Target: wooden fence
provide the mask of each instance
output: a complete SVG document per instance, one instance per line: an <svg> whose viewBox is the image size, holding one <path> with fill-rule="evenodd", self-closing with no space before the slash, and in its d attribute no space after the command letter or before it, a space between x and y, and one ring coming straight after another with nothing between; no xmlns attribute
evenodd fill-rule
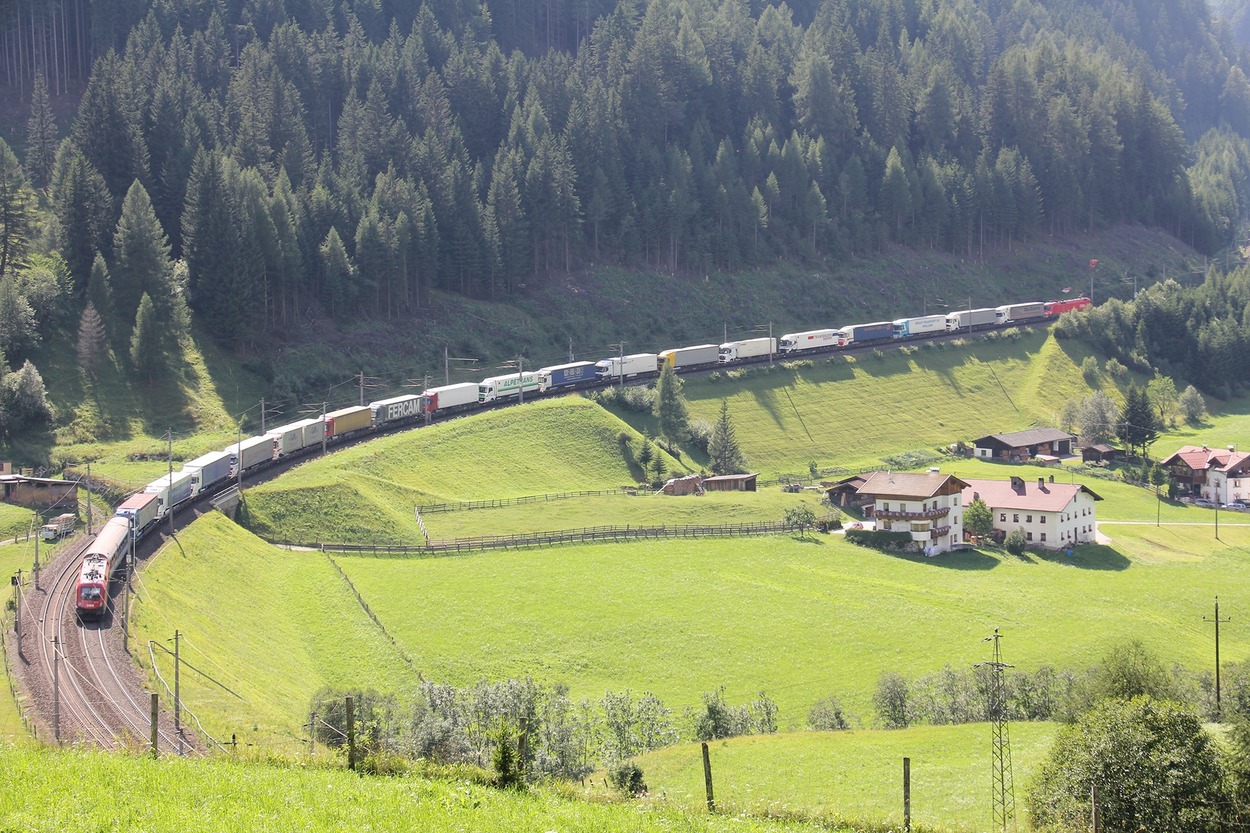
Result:
<svg viewBox="0 0 1250 833"><path fill-rule="evenodd" d="M379 545L315 542L271 541L277 545L334 552L371 554L376 556L417 557L495 549L516 549L581 543L711 537L739 537L776 534L794 531L796 527L783 521L768 521L742 524L652 526L614 525L552 531L484 536L444 540L432 540L426 545ZM817 519L817 523L836 517L830 515Z"/></svg>
<svg viewBox="0 0 1250 833"><path fill-rule="evenodd" d="M650 488L644 486L639 488L625 487L614 489L577 491L545 494L498 499L422 505L416 508L419 513L424 514L494 508L522 504L557 501L584 497L644 494L651 494Z"/></svg>

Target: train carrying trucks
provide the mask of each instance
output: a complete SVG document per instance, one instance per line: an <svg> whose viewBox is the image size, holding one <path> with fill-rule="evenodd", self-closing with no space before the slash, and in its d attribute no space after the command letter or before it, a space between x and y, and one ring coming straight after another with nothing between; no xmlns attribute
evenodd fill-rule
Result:
<svg viewBox="0 0 1250 833"><path fill-rule="evenodd" d="M718 362L725 363L766 356L771 356L777 352L777 342L774 338L765 337L724 343L719 346Z"/></svg>
<svg viewBox="0 0 1250 833"><path fill-rule="evenodd" d="M117 508L115 515L129 520L133 534L137 538L141 537L146 531L157 519L158 502L156 495L148 493L140 493L131 496Z"/></svg>
<svg viewBox="0 0 1250 833"><path fill-rule="evenodd" d="M327 413L324 420L326 436L330 438L339 438L362 431L368 430L372 425L372 415L369 406L354 406Z"/></svg>
<svg viewBox="0 0 1250 833"><path fill-rule="evenodd" d="M223 450L231 455L231 476L236 478L240 471L245 471L266 462L272 462L275 458L274 439L269 435L244 439L238 444L229 446Z"/></svg>
<svg viewBox="0 0 1250 833"><path fill-rule="evenodd" d="M421 413L422 395L409 394L371 403L372 419L374 427L400 420L417 416Z"/></svg>
<svg viewBox="0 0 1250 833"><path fill-rule="evenodd" d="M145 492L156 495L158 504L157 509L157 520L163 519L171 507L179 505L191 496L191 473L186 471L178 471L154 481L145 488Z"/></svg>
<svg viewBox="0 0 1250 833"><path fill-rule="evenodd" d="M942 332L946 331L946 314L940 314L911 318L898 319L893 322L893 338L898 339L904 339L932 333Z"/></svg>
<svg viewBox="0 0 1250 833"><path fill-rule="evenodd" d="M844 327L838 331L838 346L843 347L875 341L893 339L893 321L851 325Z"/></svg>
<svg viewBox="0 0 1250 833"><path fill-rule="evenodd" d="M784 354L823 348L836 347L838 342L838 331L833 329L821 329L781 335L779 342L779 351Z"/></svg>
<svg viewBox="0 0 1250 833"><path fill-rule="evenodd" d="M668 364L676 370L689 369L718 363L719 350L718 345L705 344L665 350L657 354L657 370Z"/></svg>
<svg viewBox="0 0 1250 833"><path fill-rule="evenodd" d="M539 383L538 392L545 392L551 389L564 387L570 388L596 381L596 364L588 361L582 361L541 368L536 372Z"/></svg>
<svg viewBox="0 0 1250 833"><path fill-rule="evenodd" d="M77 516L71 513L66 513L55 517L41 527L40 537L44 540L57 540L73 533L76 524Z"/></svg>
<svg viewBox="0 0 1250 833"><path fill-rule="evenodd" d="M106 609L110 579L119 566L128 560L130 540L130 525L128 519L115 516L107 521L85 552L81 565L76 590L76 609L80 619L101 617Z"/></svg>
<svg viewBox="0 0 1250 833"><path fill-rule="evenodd" d="M996 308L996 323L1001 324L1016 323L1040 318L1045 315L1044 304L1040 302L1031 302L1027 303L1004 305Z"/></svg>
<svg viewBox="0 0 1250 833"><path fill-rule="evenodd" d="M266 435L272 439L277 457L283 457L303 449L304 445L304 427L301 421L285 425L269 430Z"/></svg>
<svg viewBox="0 0 1250 833"><path fill-rule="evenodd" d="M426 412L431 413L452 411L475 405L479 402L479 385L475 382L468 382L448 385L427 389L424 393Z"/></svg>
<svg viewBox="0 0 1250 833"><path fill-rule="evenodd" d="M980 308L949 313L946 317L946 329L950 332L992 326L997 322L997 308Z"/></svg>
<svg viewBox="0 0 1250 833"><path fill-rule="evenodd" d="M215 484L229 478L231 469L231 454L226 451L211 452L184 464L183 471L191 473L191 496L196 496L207 487L211 487Z"/></svg>
<svg viewBox="0 0 1250 833"><path fill-rule="evenodd" d="M601 381L617 380L642 376L653 375L657 372L658 358L656 354L646 353L640 353L608 358L595 363L596 374Z"/></svg>
<svg viewBox="0 0 1250 833"><path fill-rule="evenodd" d="M517 397L524 392L539 392L539 381L536 372L519 372L485 379L479 384L479 401L484 403L509 398Z"/></svg>

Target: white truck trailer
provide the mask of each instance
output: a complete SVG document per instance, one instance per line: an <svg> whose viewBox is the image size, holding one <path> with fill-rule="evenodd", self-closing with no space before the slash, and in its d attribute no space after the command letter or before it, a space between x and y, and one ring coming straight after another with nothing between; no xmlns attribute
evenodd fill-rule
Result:
<svg viewBox="0 0 1250 833"><path fill-rule="evenodd" d="M612 357L596 362L596 374L600 380L614 380L634 378L653 375L657 374L658 359L656 354L646 353L640 353L617 357Z"/></svg>
<svg viewBox="0 0 1250 833"><path fill-rule="evenodd" d="M777 352L777 342L774 338L765 337L724 343L719 346L718 362L726 363L772 355Z"/></svg>

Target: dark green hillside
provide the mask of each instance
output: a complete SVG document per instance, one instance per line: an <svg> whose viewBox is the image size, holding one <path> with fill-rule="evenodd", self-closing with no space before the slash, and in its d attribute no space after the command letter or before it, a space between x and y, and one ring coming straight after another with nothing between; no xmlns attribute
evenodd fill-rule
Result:
<svg viewBox="0 0 1250 833"><path fill-rule="evenodd" d="M105 356L130 383L155 384L184 373L182 352L194 332L250 363L288 407L333 398L346 375L364 370L383 385L440 371L443 346L488 365L521 352L539 362L602 352L619 339L647 349L774 321L795 326L1050 294L1085 281L1090 261L1101 262L1099 297L1128 291L1119 279L1187 275L1188 266L1159 246L1216 254L1233 242L1250 205L1250 87L1232 31L1194 0L1153 0L1126 6L1091 3L887 2L868 0L593 2L268 2L262 11L241 0L25 0L0 7L0 93L6 113L0 134L0 347L9 368L49 365L49 345L75 343L75 362L87 373ZM16 436L74 411L77 394L52 381L59 417L5 394L3 429ZM1120 259L1095 242L1127 226L1130 236L1164 234Z"/></svg>

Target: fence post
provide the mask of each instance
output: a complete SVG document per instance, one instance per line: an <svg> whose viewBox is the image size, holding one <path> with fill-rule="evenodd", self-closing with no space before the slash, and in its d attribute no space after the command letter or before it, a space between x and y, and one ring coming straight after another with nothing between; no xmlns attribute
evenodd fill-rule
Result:
<svg viewBox="0 0 1250 833"><path fill-rule="evenodd" d="M706 801L708 810L711 814L715 812L715 804L713 790L713 785L708 744L703 741L701 745L704 769L706 792Z"/></svg>
<svg viewBox="0 0 1250 833"><path fill-rule="evenodd" d="M911 829L911 790L910 767L910 757L903 757L903 791L904 833L910 833Z"/></svg>
<svg viewBox="0 0 1250 833"><path fill-rule="evenodd" d="M348 753L348 764L349 770L355 770L355 743L354 720L354 713L353 700L352 696L346 696L346 714Z"/></svg>

